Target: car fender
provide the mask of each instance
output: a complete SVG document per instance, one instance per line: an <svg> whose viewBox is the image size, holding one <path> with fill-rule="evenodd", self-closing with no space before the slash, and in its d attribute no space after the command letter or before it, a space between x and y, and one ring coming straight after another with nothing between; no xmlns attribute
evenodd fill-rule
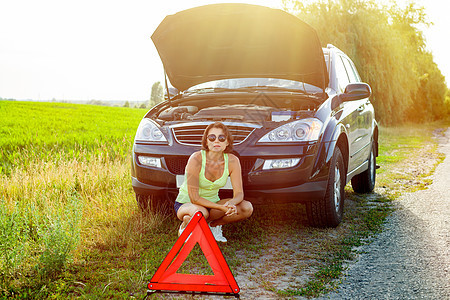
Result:
<svg viewBox="0 0 450 300"><path fill-rule="evenodd" d="M331 136L330 141L327 145L328 146L327 150L326 163L328 163L331 161L334 151L338 144L339 139L343 136L345 137L345 140L348 141L346 128L345 127L342 123L338 123L334 129L334 130ZM348 155L348 143L347 144L342 146L346 149L340 149L344 152L343 153L344 156Z"/></svg>
<svg viewBox="0 0 450 300"><path fill-rule="evenodd" d="M132 177L136 177L136 173L135 164L136 164L135 157L136 159L135 150L135 143L133 143L131 159L131 175Z"/></svg>
<svg viewBox="0 0 450 300"><path fill-rule="evenodd" d="M311 177L320 176L318 177L324 176L328 177L329 167L334 151L337 146L339 138L343 135L345 141L348 141L346 127L341 123L333 116L326 125L325 124L326 128L324 129L322 137L314 165ZM348 142L346 142L347 144L343 146L347 149L341 149L343 153L345 164L346 162L346 168L348 167Z"/></svg>

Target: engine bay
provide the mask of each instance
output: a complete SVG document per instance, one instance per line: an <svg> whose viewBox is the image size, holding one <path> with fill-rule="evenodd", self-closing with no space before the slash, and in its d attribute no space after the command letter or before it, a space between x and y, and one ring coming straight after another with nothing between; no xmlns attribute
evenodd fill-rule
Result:
<svg viewBox="0 0 450 300"><path fill-rule="evenodd" d="M242 122L262 125L268 122L281 122L305 118L313 116L319 107L323 102L322 98L312 94L306 94L279 92L251 92L219 93L181 94L150 111L148 117L151 117L162 125L167 125L190 122L215 121Z"/></svg>
<svg viewBox="0 0 450 300"><path fill-rule="evenodd" d="M221 105L205 107L201 108L195 105L182 105L174 107L169 107L164 109L157 114L156 118L164 123L168 122L172 124L176 123L196 121L233 121L260 124L267 122L276 122L287 121L295 119L299 119L312 116L315 110L308 107L296 110L287 108L278 108L270 106L266 106L253 104L224 104Z"/></svg>
<svg viewBox="0 0 450 300"><path fill-rule="evenodd" d="M298 119L312 116L312 109L295 111L295 110L282 109L266 106L262 106L251 104L235 104L233 105L224 105L207 107L200 109L195 106L186 106L170 107L162 111L157 118L166 122L171 122L202 121L237 121L260 124L270 121L275 122L287 121L293 119Z"/></svg>

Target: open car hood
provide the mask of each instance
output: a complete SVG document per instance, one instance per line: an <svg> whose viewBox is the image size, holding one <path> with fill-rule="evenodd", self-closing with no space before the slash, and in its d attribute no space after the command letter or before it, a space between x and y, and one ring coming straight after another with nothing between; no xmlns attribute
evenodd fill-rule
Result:
<svg viewBox="0 0 450 300"><path fill-rule="evenodd" d="M328 77L322 49L316 32L313 28L296 17L284 11L261 6L245 4L214 4L189 9L166 17L157 28L153 34L152 39L162 60L167 75L172 85L179 90L183 91L195 85L205 82L222 79L251 77L256 78L278 78L298 81L314 85L323 89L328 85Z"/></svg>

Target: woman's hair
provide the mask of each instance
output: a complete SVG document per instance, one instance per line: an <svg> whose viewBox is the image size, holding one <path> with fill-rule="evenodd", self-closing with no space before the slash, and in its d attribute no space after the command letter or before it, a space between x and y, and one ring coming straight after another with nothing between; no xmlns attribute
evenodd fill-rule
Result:
<svg viewBox="0 0 450 300"><path fill-rule="evenodd" d="M205 130L202 138L201 147L202 150L209 151L207 143L207 136L209 135L209 131L213 128L221 128L224 133L224 134L227 138L228 145L227 146L224 151L225 153L229 153L232 151L233 147L233 138L231 133L227 126L220 122L216 122L207 126Z"/></svg>

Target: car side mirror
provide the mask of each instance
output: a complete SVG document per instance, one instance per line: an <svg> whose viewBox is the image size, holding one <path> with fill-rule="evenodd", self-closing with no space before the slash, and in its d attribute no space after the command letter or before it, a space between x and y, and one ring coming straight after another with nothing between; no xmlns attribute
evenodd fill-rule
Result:
<svg viewBox="0 0 450 300"><path fill-rule="evenodd" d="M370 86L366 83L351 83L346 86L344 93L340 96L342 97L341 101L343 102L350 101L359 100L370 97L371 95L371 90Z"/></svg>

